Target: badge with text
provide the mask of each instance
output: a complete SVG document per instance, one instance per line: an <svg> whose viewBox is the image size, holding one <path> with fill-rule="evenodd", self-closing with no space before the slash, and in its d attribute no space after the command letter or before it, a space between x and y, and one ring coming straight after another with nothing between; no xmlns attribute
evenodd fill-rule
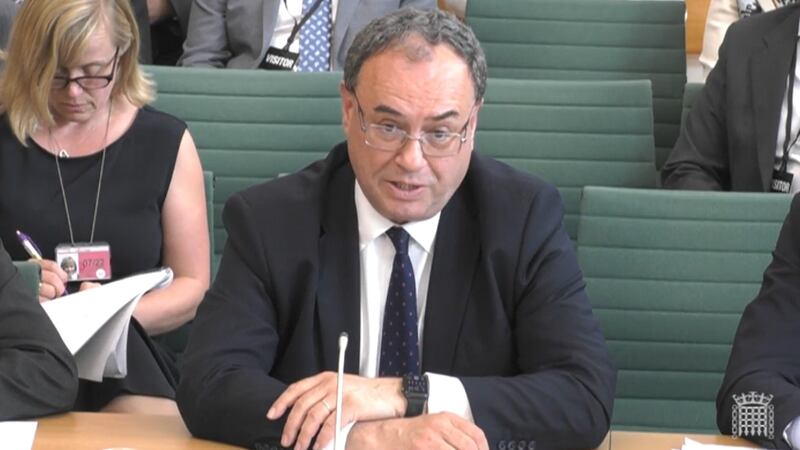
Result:
<svg viewBox="0 0 800 450"><path fill-rule="evenodd" d="M778 170L773 170L772 178L771 182L770 187L771 192L786 193L790 193L793 179L793 174L786 172L782 172Z"/></svg>
<svg viewBox="0 0 800 450"><path fill-rule="evenodd" d="M275 70L293 70L300 54L270 46L264 59L259 66L260 69Z"/></svg>
<svg viewBox="0 0 800 450"><path fill-rule="evenodd" d="M111 257L109 244L104 242L64 244L58 245L55 250L57 264L67 273L69 281L107 280L111 279Z"/></svg>

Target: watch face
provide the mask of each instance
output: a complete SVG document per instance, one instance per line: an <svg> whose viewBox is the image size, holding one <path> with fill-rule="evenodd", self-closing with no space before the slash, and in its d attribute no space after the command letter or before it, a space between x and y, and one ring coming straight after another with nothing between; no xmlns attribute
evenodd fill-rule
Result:
<svg viewBox="0 0 800 450"><path fill-rule="evenodd" d="M428 391L428 381L426 376L412 375L406 375L403 380L403 389L405 394L408 395L412 394L419 396L425 396L427 399Z"/></svg>

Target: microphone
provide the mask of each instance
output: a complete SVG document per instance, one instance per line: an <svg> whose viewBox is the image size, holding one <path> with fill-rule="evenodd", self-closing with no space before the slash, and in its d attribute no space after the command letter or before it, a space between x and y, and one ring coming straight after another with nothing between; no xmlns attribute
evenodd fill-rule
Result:
<svg viewBox="0 0 800 450"><path fill-rule="evenodd" d="M339 441L341 425L341 417L342 403L343 389L344 361L346 350L348 343L348 334L345 332L341 332L339 339L338 368L337 375L337 389L336 400L335 419L334 442L334 450L340 450Z"/></svg>

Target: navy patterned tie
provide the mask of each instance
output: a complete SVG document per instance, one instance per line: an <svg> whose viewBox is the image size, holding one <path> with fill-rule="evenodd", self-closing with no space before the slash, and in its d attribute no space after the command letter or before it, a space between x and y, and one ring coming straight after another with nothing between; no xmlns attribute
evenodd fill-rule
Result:
<svg viewBox="0 0 800 450"><path fill-rule="evenodd" d="M412 266L408 253L409 234L401 227L393 227L386 232L392 241L396 250L384 313L379 370L379 376L401 376L409 373L420 374L420 364L418 342L417 313L415 280Z"/></svg>
<svg viewBox="0 0 800 450"><path fill-rule="evenodd" d="M300 54L297 67L299 71L326 71L329 69L331 26L331 0L323 0L320 5L300 30ZM303 0L303 15L307 12L315 2L315 0Z"/></svg>

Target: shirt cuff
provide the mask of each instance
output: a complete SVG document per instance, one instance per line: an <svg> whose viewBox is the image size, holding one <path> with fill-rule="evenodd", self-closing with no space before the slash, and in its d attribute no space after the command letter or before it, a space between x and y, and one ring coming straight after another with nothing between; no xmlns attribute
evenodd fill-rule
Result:
<svg viewBox="0 0 800 450"><path fill-rule="evenodd" d="M350 432L354 425L358 422L353 422L343 426L340 432L339 437L341 441L338 444L339 449L345 449L347 440ZM323 450L338 450L334 448L334 439L325 446Z"/></svg>
<svg viewBox="0 0 800 450"><path fill-rule="evenodd" d="M443 412L449 412L457 415L473 423L474 419L466 392L460 380L455 377L427 372L429 395L427 405L427 413L432 414Z"/></svg>

